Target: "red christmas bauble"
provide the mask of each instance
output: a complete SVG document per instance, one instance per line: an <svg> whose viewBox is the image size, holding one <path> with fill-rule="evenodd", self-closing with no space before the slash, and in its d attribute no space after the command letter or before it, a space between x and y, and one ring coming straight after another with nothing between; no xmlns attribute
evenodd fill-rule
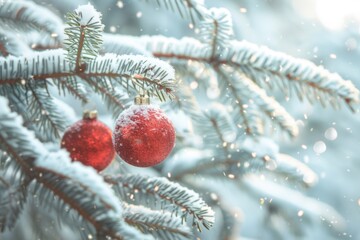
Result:
<svg viewBox="0 0 360 240"><path fill-rule="evenodd" d="M70 154L71 159L74 161L79 161L86 165L91 166L97 170L100 171L107 167L111 163L115 156L115 152L112 139L112 134L111 129L101 122L97 120L97 115L95 110L90 112L85 112L83 119L70 126L65 132L61 142L61 147L66 149Z"/></svg>
<svg viewBox="0 0 360 240"><path fill-rule="evenodd" d="M175 130L170 120L166 116L163 111L156 107L151 105L133 105L122 113L120 115L116 122L114 134L114 143L115 149L118 154L123 160L132 165L139 167L146 167L153 166L160 163L169 155L173 148L175 143Z"/></svg>

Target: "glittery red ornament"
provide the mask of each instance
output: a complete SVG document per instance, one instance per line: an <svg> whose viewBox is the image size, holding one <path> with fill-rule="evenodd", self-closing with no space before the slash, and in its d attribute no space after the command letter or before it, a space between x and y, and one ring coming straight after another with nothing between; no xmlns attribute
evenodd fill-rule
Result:
<svg viewBox="0 0 360 240"><path fill-rule="evenodd" d="M123 160L132 165L139 167L147 167L156 165L163 161L169 154L173 148L175 143L175 131L173 126L162 110L151 105L134 105L123 112L119 117L116 122L114 134L114 141L115 149L118 154Z"/></svg>
<svg viewBox="0 0 360 240"><path fill-rule="evenodd" d="M112 140L112 131L104 124L97 120L97 114L95 110L90 112L85 112L83 119L70 126L65 132L61 142L61 147L66 149L70 154L71 159L74 161L79 161L86 165L91 166L97 170L100 171L107 167L115 157L115 152Z"/></svg>

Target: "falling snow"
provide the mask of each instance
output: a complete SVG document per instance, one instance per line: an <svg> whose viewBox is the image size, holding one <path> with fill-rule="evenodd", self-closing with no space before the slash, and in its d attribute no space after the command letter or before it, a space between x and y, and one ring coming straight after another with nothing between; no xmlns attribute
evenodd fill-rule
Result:
<svg viewBox="0 0 360 240"><path fill-rule="evenodd" d="M325 152L326 150L326 144L322 141L318 141L314 144L313 149L316 154L320 154Z"/></svg>

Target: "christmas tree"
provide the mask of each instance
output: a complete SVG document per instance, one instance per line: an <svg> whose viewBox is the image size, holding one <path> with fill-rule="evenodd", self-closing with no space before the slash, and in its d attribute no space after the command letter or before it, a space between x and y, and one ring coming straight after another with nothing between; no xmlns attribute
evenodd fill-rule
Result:
<svg viewBox="0 0 360 240"><path fill-rule="evenodd" d="M153 14L167 11L191 30L188 36L174 38L163 35L139 36L116 33L116 26L107 25L112 19L105 21L107 3L102 6L87 4L68 9L74 3L57 1L45 7L33 1L0 1L0 189L0 239L243 239L241 226L251 226L259 229L261 239L309 239L306 227L313 225L325 236L343 237L344 219L332 206L305 194L306 190L317 183L318 175L305 163L279 151L277 143L281 137L291 141L299 134L300 121L296 121L273 96L278 90L286 100L295 98L337 109L346 106L355 113L360 91L350 81L307 60L301 59L240 39L233 31L237 23L227 8L210 8L201 0L150 0L137 3L117 1L111 7L125 9L133 4L147 6ZM244 214L249 202L254 202L264 213L261 219ZM85 111L83 119L79 121L79 102ZM243 202L243 210L237 209L235 202ZM135 16L139 18L144 14L138 11Z"/></svg>

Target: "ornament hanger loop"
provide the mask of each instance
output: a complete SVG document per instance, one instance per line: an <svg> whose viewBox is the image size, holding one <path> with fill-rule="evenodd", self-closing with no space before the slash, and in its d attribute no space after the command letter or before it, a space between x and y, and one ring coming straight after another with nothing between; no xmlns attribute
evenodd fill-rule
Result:
<svg viewBox="0 0 360 240"><path fill-rule="evenodd" d="M141 91L138 96L135 97L134 102L137 105L149 105L150 103L150 98L149 98L147 93L146 92L148 91Z"/></svg>
<svg viewBox="0 0 360 240"><path fill-rule="evenodd" d="M83 119L96 119L98 114L97 111L98 110L85 110L83 113Z"/></svg>

